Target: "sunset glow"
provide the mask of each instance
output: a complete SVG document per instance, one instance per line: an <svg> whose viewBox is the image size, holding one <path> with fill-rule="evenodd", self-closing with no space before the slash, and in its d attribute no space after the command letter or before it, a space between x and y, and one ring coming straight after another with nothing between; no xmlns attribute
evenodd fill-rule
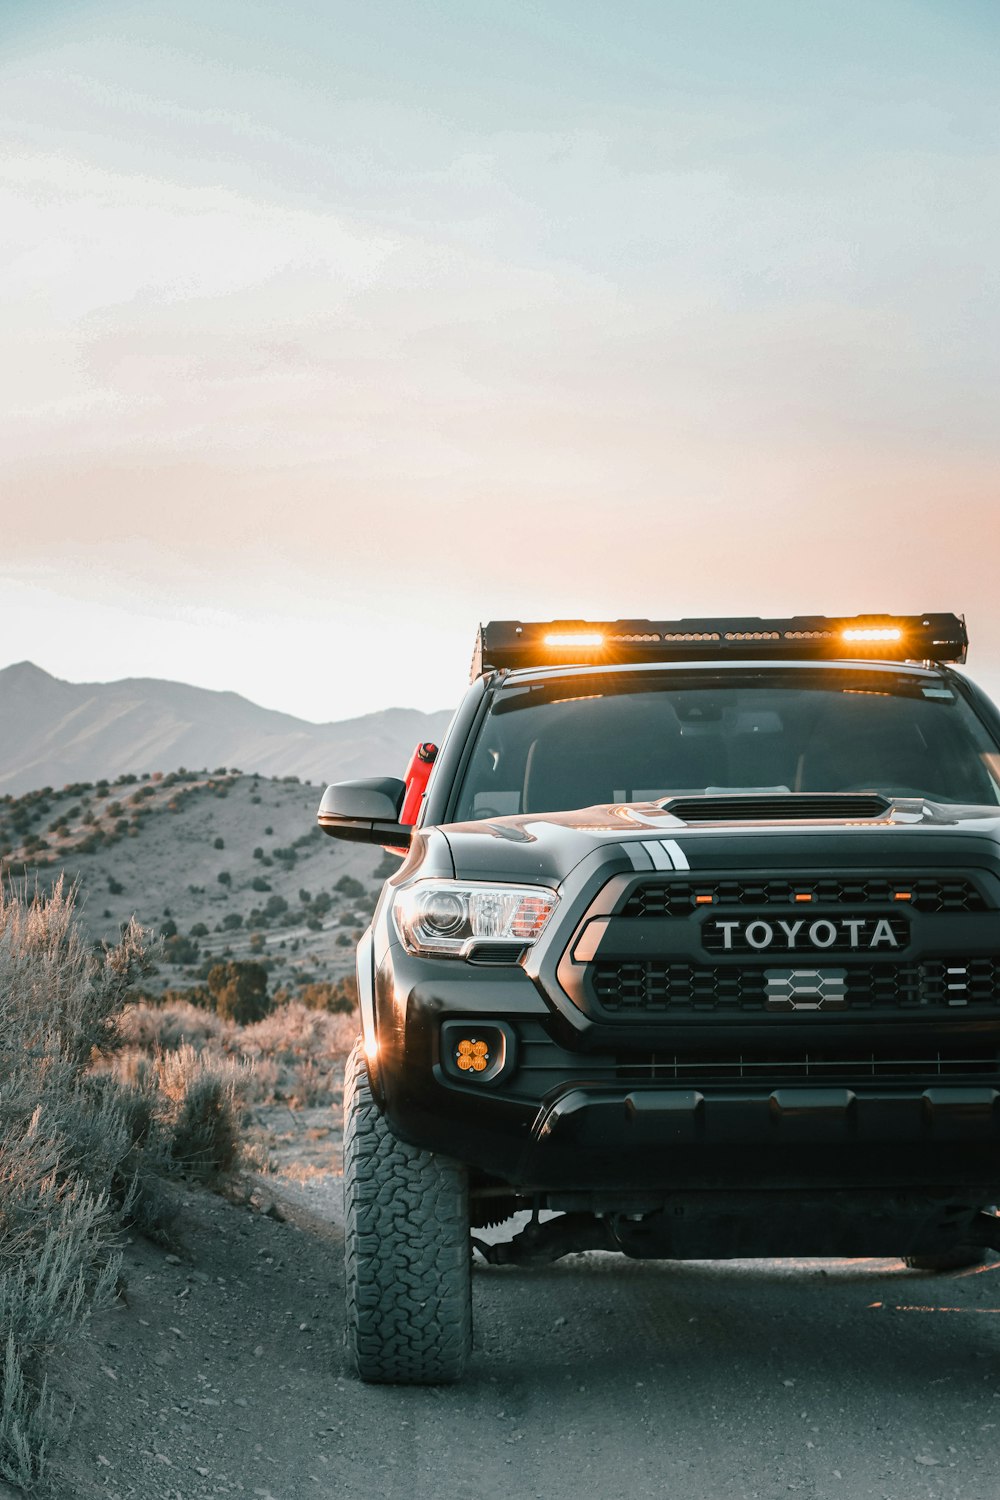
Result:
<svg viewBox="0 0 1000 1500"><path fill-rule="evenodd" d="M404 702L431 709L454 702L481 618L561 619L957 609L968 615L975 677L1000 693L1000 616L995 603L998 349L992 254L1000 221L996 163L995 18L988 8L848 4L829 11L770 0L741 11L725 1L484 7L241 5L139 7L117 0L4 7L0 99L7 144L0 170L4 523L5 662L27 658L74 681L157 675L228 689L309 718L341 717Z"/></svg>

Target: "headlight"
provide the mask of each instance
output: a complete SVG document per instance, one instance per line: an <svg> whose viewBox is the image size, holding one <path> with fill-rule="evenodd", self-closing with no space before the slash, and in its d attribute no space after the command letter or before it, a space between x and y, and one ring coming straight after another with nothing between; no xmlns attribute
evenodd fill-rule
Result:
<svg viewBox="0 0 1000 1500"><path fill-rule="evenodd" d="M420 881L396 893L393 909L396 925L406 949L415 954L463 957L473 945L484 940L524 947L538 938L559 899L554 891L544 887L467 883L438 879Z"/></svg>

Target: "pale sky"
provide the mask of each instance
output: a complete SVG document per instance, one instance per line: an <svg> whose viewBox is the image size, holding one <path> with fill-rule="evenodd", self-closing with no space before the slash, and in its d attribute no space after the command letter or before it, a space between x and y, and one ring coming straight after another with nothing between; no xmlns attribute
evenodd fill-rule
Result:
<svg viewBox="0 0 1000 1500"><path fill-rule="evenodd" d="M310 719L342 718L397 703L438 709L459 699L479 619L950 610L968 615L971 672L1000 697L1000 256L1000 8L987 0L372 0L197 0L3 0L0 4L0 604L0 666L26 658L73 681L156 675L227 689Z"/></svg>

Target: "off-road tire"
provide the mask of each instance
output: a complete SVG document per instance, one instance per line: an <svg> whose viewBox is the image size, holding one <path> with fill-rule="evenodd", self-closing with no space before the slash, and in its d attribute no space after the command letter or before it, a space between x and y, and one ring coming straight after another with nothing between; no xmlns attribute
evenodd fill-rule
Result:
<svg viewBox="0 0 1000 1500"><path fill-rule="evenodd" d="M461 1378L471 1346L471 1250L467 1174L460 1164L398 1141L389 1130L372 1097L364 1052L359 1038L351 1054L346 1071L344 1103L344 1162L347 1343L352 1361L363 1381L394 1384L432 1384L453 1382Z"/></svg>
<svg viewBox="0 0 1000 1500"><path fill-rule="evenodd" d="M942 1272L970 1268L982 1264L988 1257L988 1252L981 1248L970 1246L957 1246L951 1249L933 1254L909 1256L903 1257L905 1265L911 1269L930 1272Z"/></svg>

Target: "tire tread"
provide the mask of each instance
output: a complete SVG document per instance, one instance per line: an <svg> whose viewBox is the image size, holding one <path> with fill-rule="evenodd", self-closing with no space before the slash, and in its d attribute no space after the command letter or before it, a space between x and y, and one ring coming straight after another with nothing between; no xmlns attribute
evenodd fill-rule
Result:
<svg viewBox="0 0 1000 1500"><path fill-rule="evenodd" d="M344 1154L347 1341L357 1373L368 1382L403 1384L451 1383L461 1378L471 1346L471 1248L466 1171L458 1163L401 1142L392 1135L370 1092L365 1054L358 1039L346 1069Z"/></svg>

